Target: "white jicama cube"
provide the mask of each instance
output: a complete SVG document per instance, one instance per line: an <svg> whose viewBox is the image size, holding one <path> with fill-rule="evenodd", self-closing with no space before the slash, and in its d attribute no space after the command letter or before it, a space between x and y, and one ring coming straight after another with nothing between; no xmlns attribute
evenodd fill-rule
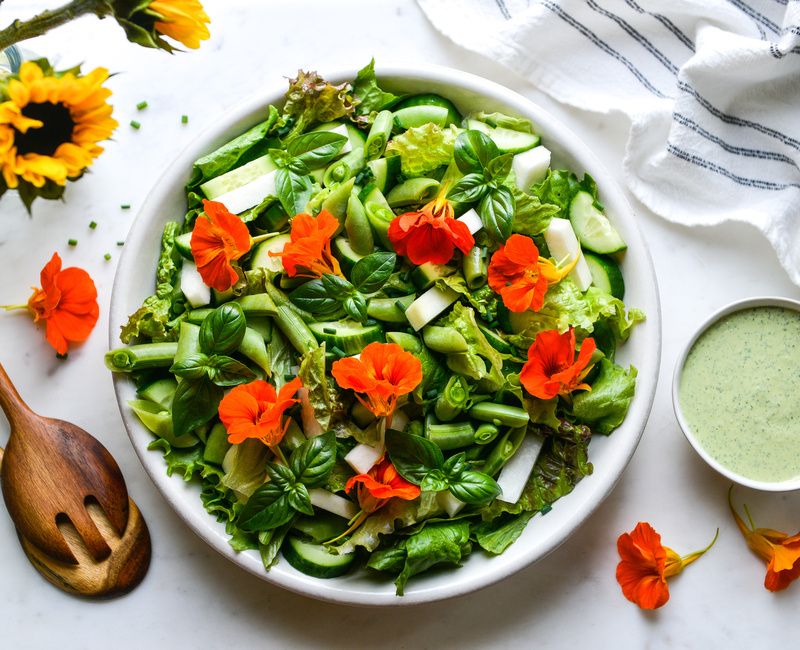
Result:
<svg viewBox="0 0 800 650"><path fill-rule="evenodd" d="M551 152L546 148L542 146L538 146L514 156L512 164L512 168L515 174L517 186L526 192L532 185L541 181L546 177L551 161Z"/></svg>
<svg viewBox="0 0 800 650"><path fill-rule="evenodd" d="M544 439L538 435L527 433L520 446L514 455L502 469L496 481L503 492L496 498L500 501L513 504L519 500L543 445Z"/></svg>
<svg viewBox="0 0 800 650"><path fill-rule="evenodd" d="M562 218L553 218L544 233L544 238L552 256L560 265L567 265L573 261L577 255L578 260L569 275L580 291L585 291L592 284L592 275L570 221Z"/></svg>
<svg viewBox="0 0 800 650"><path fill-rule="evenodd" d="M349 520L356 516L358 510L355 504L347 499L320 488L313 488L308 490L311 503L314 507L320 508Z"/></svg>
<svg viewBox="0 0 800 650"><path fill-rule="evenodd" d="M211 297L211 288L205 284L194 262L188 260L184 260L181 271L180 282L180 288L190 305L194 308L202 307L210 303Z"/></svg>
<svg viewBox="0 0 800 650"><path fill-rule="evenodd" d="M449 307L457 299L458 295L455 291L448 288L443 288L433 287L421 295L406 309L405 314L408 321L414 330L418 331L435 318L443 311Z"/></svg>
<svg viewBox="0 0 800 650"><path fill-rule="evenodd" d="M467 504L454 496L448 491L438 492L436 497L438 505L444 509L451 518L458 514L458 513Z"/></svg>
<svg viewBox="0 0 800 650"><path fill-rule="evenodd" d="M464 223L468 228L471 234L474 234L482 229L483 225L479 215L473 207L456 219L459 221Z"/></svg>
<svg viewBox="0 0 800 650"><path fill-rule="evenodd" d="M271 171L255 179L244 185L219 196L214 200L221 203L233 214L240 214L245 211L258 205L267 197L276 195L276 184L275 186L276 171Z"/></svg>
<svg viewBox="0 0 800 650"><path fill-rule="evenodd" d="M384 454L385 449L382 443L376 446L359 443L348 452L344 459L358 474L364 474L368 473Z"/></svg>

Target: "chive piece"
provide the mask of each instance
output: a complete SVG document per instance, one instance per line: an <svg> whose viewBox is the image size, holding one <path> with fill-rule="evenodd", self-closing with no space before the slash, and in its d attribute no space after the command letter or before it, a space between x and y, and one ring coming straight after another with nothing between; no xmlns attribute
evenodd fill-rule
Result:
<svg viewBox="0 0 800 650"><path fill-rule="evenodd" d="M116 245L119 246L124 246L124 241L118 241Z"/></svg>
<svg viewBox="0 0 800 650"><path fill-rule="evenodd" d="M346 356L345 352L338 347L337 346L333 346L330 351L330 352L338 358L342 358L342 357Z"/></svg>
<svg viewBox="0 0 800 650"><path fill-rule="evenodd" d="M330 327L324 327L322 331L327 334L334 335L337 333L337 329Z"/></svg>
<svg viewBox="0 0 800 650"><path fill-rule="evenodd" d="M140 129L141 125L138 121L134 120L132 120L130 121L130 125L133 129L137 130Z"/></svg>
<svg viewBox="0 0 800 650"><path fill-rule="evenodd" d="M403 303L399 300L396 300L394 303L395 307L401 311L403 313L405 313L406 308Z"/></svg>
<svg viewBox="0 0 800 650"><path fill-rule="evenodd" d="M96 221L91 221L89 224L89 228L93 230L96 229L97 225L98 225Z"/></svg>
<svg viewBox="0 0 800 650"><path fill-rule="evenodd" d="M110 261L112 257L110 253L106 253L104 254L104 258L106 261Z"/></svg>
<svg viewBox="0 0 800 650"><path fill-rule="evenodd" d="M540 510L539 512L543 515L544 515L551 511L553 506L549 504L545 504Z"/></svg>
<svg viewBox="0 0 800 650"><path fill-rule="evenodd" d="M147 101L142 101L136 104L137 111L138 110L142 110L147 109L148 105Z"/></svg>
<svg viewBox="0 0 800 650"><path fill-rule="evenodd" d="M77 246L78 242L76 239L69 239L68 241L68 245L73 247L76 246Z"/></svg>
<svg viewBox="0 0 800 650"><path fill-rule="evenodd" d="M183 124L187 124L188 122L188 115L185 115L185 114L181 116L181 123Z"/></svg>
<svg viewBox="0 0 800 650"><path fill-rule="evenodd" d="M121 204L120 207L123 210L127 210L131 208L130 204Z"/></svg>

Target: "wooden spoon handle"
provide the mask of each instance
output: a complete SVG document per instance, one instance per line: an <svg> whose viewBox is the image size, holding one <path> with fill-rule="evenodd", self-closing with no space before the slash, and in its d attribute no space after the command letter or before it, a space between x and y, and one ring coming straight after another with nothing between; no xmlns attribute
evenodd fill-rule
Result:
<svg viewBox="0 0 800 650"><path fill-rule="evenodd" d="M25 403L19 395L16 389L0 363L0 407L5 413L11 426L11 431L22 429L21 425L36 416L33 412Z"/></svg>

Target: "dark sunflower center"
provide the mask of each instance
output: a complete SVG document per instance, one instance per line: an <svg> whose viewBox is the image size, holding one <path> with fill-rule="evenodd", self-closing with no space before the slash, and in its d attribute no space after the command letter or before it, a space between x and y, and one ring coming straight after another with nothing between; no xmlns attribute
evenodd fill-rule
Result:
<svg viewBox="0 0 800 650"><path fill-rule="evenodd" d="M29 128L27 133L15 132L15 141L18 155L23 155L29 153L52 156L60 145L71 140L75 124L67 107L62 104L45 102L41 103L30 103L22 109L22 114L26 117L39 120L44 124L41 128Z"/></svg>

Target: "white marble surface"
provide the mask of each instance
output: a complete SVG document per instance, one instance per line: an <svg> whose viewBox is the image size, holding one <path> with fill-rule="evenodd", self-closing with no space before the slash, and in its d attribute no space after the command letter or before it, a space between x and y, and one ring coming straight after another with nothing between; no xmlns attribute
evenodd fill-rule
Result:
<svg viewBox="0 0 800 650"><path fill-rule="evenodd" d="M62 64L104 65L118 74L109 82L120 127L90 175L67 190L67 203L38 203L30 219L13 193L0 200L0 305L26 300L44 262L57 249L66 263L87 267L100 290L101 320L89 341L60 363L24 314L0 315L0 359L31 406L40 412L76 422L99 437L119 461L131 493L147 517L154 543L153 564L143 584L126 598L91 604L62 594L43 581L26 562L9 519L0 513L0 600L1 648L26 648L261 647L478 647L759 648L794 641L800 628L796 616L800 585L775 595L762 588L764 565L747 550L726 509L727 482L696 458L673 418L670 395L672 368L681 346L705 316L731 300L766 294L800 298L800 289L789 282L765 241L750 227L731 225L693 230L663 222L635 203L660 281L664 327L662 367L655 405L639 449L612 495L574 536L548 558L500 584L452 601L412 608L368 610L319 603L273 587L221 559L189 531L163 501L140 466L123 430L102 355L106 348L107 311L118 248L148 190L177 151L239 99L300 67L335 69L361 65L373 55L381 61L429 61L481 74L519 91L559 116L584 139L619 178L626 123L616 116L603 117L560 106L505 70L455 47L434 32L411 0L315 2L205 0L214 36L198 51L171 57L128 44L114 22L85 18L29 45L43 55L60 55ZM671 601L657 613L642 613L622 597L614 578L617 536L641 520L651 521L669 546L685 553L705 545L719 525L720 538L714 550L671 583ZM738 498L748 501L760 524L794 532L800 522L800 495L762 494L740 488ZM0 8L0 25L56 2L8 0ZM0 445L7 439L7 424L0 420ZM127 126L131 118L142 122L139 132ZM150 105L141 113L134 106L143 99ZM179 124L183 113L190 115L189 125ZM73 236L80 241L74 249L66 245Z"/></svg>

